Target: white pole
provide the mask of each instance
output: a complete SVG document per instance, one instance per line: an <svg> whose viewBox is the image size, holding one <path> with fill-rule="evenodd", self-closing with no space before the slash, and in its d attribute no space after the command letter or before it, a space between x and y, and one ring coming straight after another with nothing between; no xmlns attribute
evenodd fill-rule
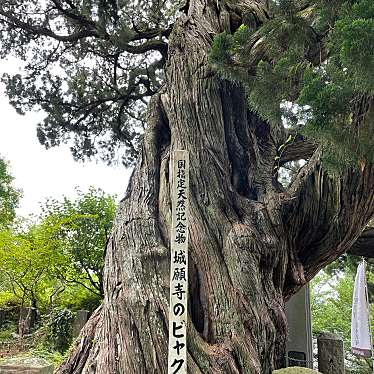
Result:
<svg viewBox="0 0 374 374"><path fill-rule="evenodd" d="M170 289L169 332L168 363L168 374L187 374L187 324L188 292L188 213L189 191L189 156L188 151L177 150L172 153L171 168L172 183L171 187L172 213L171 242Z"/></svg>
<svg viewBox="0 0 374 374"><path fill-rule="evenodd" d="M371 347L372 359L372 371L374 374L374 358L373 339L373 333L371 325L372 319L369 300L368 293L368 288L367 283L366 272L367 264L364 258L362 256L363 267L364 265L365 283L365 293L366 297L367 305L369 320L370 343Z"/></svg>

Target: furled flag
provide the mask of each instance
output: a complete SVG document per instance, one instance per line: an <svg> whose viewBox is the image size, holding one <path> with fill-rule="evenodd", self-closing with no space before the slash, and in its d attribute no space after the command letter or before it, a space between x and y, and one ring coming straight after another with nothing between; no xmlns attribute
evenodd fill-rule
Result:
<svg viewBox="0 0 374 374"><path fill-rule="evenodd" d="M355 281L353 297L351 330L351 349L353 354L357 356L367 358L372 357L372 349L369 316L369 306L367 290L367 285L365 273L365 261L362 261L358 267Z"/></svg>

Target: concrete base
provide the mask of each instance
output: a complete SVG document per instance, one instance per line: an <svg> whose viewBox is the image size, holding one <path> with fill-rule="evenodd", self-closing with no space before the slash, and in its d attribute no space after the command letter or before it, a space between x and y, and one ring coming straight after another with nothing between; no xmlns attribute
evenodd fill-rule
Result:
<svg viewBox="0 0 374 374"><path fill-rule="evenodd" d="M15 357L11 358L0 360L0 374L53 374L54 369L54 365L46 361L46 360L34 357Z"/></svg>

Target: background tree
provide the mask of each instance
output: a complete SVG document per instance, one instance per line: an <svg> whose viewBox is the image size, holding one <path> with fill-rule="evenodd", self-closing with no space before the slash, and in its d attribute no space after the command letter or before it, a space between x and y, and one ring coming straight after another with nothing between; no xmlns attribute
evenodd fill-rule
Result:
<svg viewBox="0 0 374 374"><path fill-rule="evenodd" d="M97 294L103 297L103 278L104 254L105 245L109 237L113 222L116 206L114 197L106 194L102 190L91 187L88 192L84 193L77 190L78 195L76 199L72 200L65 197L62 201L52 199L48 200L44 206L42 215L43 225L52 227L61 242L60 244L60 250L70 261L66 268L61 267L58 272L58 276L62 278L65 282L81 284L92 292Z"/></svg>
<svg viewBox="0 0 374 374"><path fill-rule="evenodd" d="M0 157L0 231L9 229L11 227L16 215L16 209L18 205L19 200L21 196L21 191L17 189L13 186L13 178L10 173L9 169L9 165L4 159ZM6 293L6 299L12 298L12 293L9 293L7 282L7 278L4 273L0 273L0 291L4 296Z"/></svg>
<svg viewBox="0 0 374 374"><path fill-rule="evenodd" d="M351 248L374 213L374 173L371 136L373 107L372 90L373 6L368 0L348 1L191 0L183 4L175 2L49 0L45 2L4 0L0 6L2 56L12 53L26 60L25 75L5 76L8 97L19 111L41 106L48 114L38 131L39 138L47 147L70 141L75 157L89 157L98 153L107 160L112 158L121 142L127 145L124 161L131 161L136 153L136 140L145 124L143 107L148 104L147 124L138 160L125 197L120 205L111 238L107 243L104 273L104 301L85 328L60 373L165 373L167 364L170 191L169 159L173 149L188 149L191 157L190 236L190 311L188 351L189 370L194 373L268 373L284 365L287 324L284 312L284 302L325 266ZM286 189L278 182L278 170L285 162L307 160Z"/></svg>
<svg viewBox="0 0 374 374"><path fill-rule="evenodd" d="M346 352L346 360L347 366L352 374L368 374L372 372L372 359L367 360L355 358L351 353L351 321L354 280L356 269L352 272L349 266L347 266L332 276L330 272L322 271L312 282L312 303L311 303L313 319L313 334L317 335L322 332L329 332L336 333L343 338ZM367 278L369 283L373 281L373 273L368 266ZM341 268L341 263L333 262L333 266ZM374 322L372 319L372 330L374 327Z"/></svg>
<svg viewBox="0 0 374 374"><path fill-rule="evenodd" d="M364 258L367 264L367 269L370 274L373 273L374 267L374 223L372 219L363 231L357 242L353 245L349 251L330 264L324 269L326 273L332 276L336 276L343 272L346 272L352 275L353 281L354 279L359 262ZM373 303L374 299L374 280L372 276L367 278L369 303Z"/></svg>
<svg viewBox="0 0 374 374"><path fill-rule="evenodd" d="M56 263L58 254L54 250L56 246L56 241L47 243L42 237L40 231L34 226L27 234L21 233L14 233L9 230L4 230L0 232L0 265L1 273L5 275L4 279L7 292L11 291L18 300L21 306L29 306L38 307L41 300L47 298L46 293L51 290L51 277L50 270Z"/></svg>
<svg viewBox="0 0 374 374"><path fill-rule="evenodd" d="M43 212L39 222L32 225L25 229L0 230L0 264L1 274L5 275L2 285L3 303L7 303L5 296L11 294L10 300L16 298L21 305L31 305L39 308L43 311L52 309L56 306L69 307L75 309L81 306L88 307L99 303L102 296L102 277L104 250L108 233L111 229L115 208L115 202L113 197L105 194L102 190L91 188L85 194L77 189L78 195L76 199L65 198L61 201L49 199L43 206Z"/></svg>
<svg viewBox="0 0 374 374"><path fill-rule="evenodd" d="M0 229L7 227L12 223L15 217L16 213L15 211L18 205L21 195L21 191L14 187L12 183L14 179L10 174L9 165L4 159L0 157Z"/></svg>

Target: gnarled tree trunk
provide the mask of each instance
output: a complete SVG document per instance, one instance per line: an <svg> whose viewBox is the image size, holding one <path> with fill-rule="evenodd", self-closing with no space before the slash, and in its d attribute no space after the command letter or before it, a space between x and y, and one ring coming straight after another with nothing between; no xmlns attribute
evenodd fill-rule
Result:
<svg viewBox="0 0 374 374"><path fill-rule="evenodd" d="M271 127L248 109L245 92L241 87L222 80L210 69L207 57L214 35L230 28L246 12L259 24L266 15L266 1L242 0L237 2L205 0L190 0L188 13L178 20L170 37L166 82L162 92L152 98L149 108L148 125L140 158L130 181L126 197L121 202L112 234L106 252L103 305L92 317L82 332L69 358L60 369L59 373L94 373L98 374L167 373L167 360L171 202L169 164L171 151L186 148L190 153L190 279L188 340L188 373L240 373L267 374L284 365L287 330L284 302L328 263L350 248L373 212L374 170L367 166L361 173L350 171L338 180L331 180L321 169L318 150L287 192L275 180L274 167L277 150L287 137L282 127ZM302 146L298 145L294 158L305 157Z"/></svg>

